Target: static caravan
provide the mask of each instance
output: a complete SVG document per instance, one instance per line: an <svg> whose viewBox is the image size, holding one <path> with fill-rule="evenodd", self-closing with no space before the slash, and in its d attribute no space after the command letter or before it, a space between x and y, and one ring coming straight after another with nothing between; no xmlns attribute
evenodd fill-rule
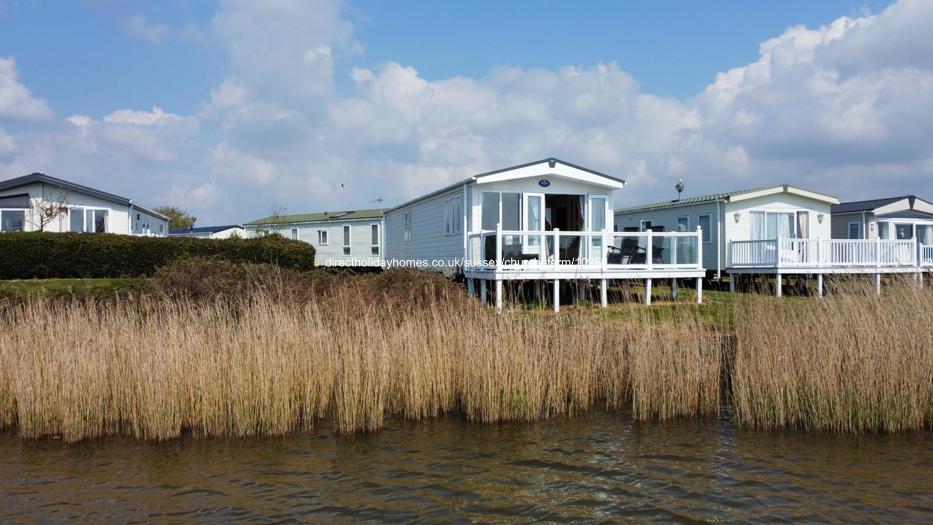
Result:
<svg viewBox="0 0 933 525"><path fill-rule="evenodd" d="M773 239L829 239L831 234L830 225L830 207L839 201L834 197L786 185L722 193L665 201L617 210L615 214L615 226L618 231L689 231L700 226L702 233L704 267L719 277L732 266L730 247L732 243Z"/></svg>
<svg viewBox="0 0 933 525"><path fill-rule="evenodd" d="M933 204L910 194L907 196L841 203L832 207L832 237L838 239L867 239L908 240L914 238L926 245L933 245Z"/></svg>
<svg viewBox="0 0 933 525"><path fill-rule="evenodd" d="M32 174L0 182L0 232L29 231L101 233L154 236L165 236L168 231L168 217L135 203L130 199L39 173Z"/></svg>
<svg viewBox="0 0 933 525"><path fill-rule="evenodd" d="M246 236L244 227L240 225L219 225L217 226L210 226L174 229L169 229L169 236L174 237L185 237L215 239L225 239L233 237L238 237L242 238Z"/></svg>
<svg viewBox="0 0 933 525"><path fill-rule="evenodd" d="M559 307L560 282L565 281L599 281L602 301L605 306L607 281L617 279L645 279L648 290L645 300L650 300L651 278L695 278L702 275L697 234L691 232L660 234L656 237L641 233L622 235L613 233L609 220L612 216L612 193L625 187L623 180L553 158L478 174L405 203L386 212L386 265L391 266L410 266L464 275L472 294L478 286L480 296L485 300L489 283L494 285L496 305L502 306L502 282L509 280L552 281L555 310Z"/></svg>
<svg viewBox="0 0 933 525"><path fill-rule="evenodd" d="M247 238L266 233L278 233L288 238L306 242L314 246L316 250L315 264L327 266L368 267L381 266L384 250L384 218L382 209L310 213L291 215L275 215L249 222L244 225Z"/></svg>

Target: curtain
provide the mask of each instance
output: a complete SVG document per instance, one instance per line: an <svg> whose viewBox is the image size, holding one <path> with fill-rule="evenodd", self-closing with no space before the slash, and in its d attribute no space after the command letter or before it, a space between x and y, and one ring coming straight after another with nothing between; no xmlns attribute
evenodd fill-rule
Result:
<svg viewBox="0 0 933 525"><path fill-rule="evenodd" d="M750 229L751 227L750 236L751 240L762 240L767 238L767 232L765 220L765 212L750 212Z"/></svg>

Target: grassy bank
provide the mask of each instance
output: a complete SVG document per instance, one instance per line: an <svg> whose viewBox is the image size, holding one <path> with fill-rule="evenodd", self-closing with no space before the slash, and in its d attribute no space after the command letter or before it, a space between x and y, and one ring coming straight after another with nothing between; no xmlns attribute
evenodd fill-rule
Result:
<svg viewBox="0 0 933 525"><path fill-rule="evenodd" d="M187 433L204 436L276 435L305 428L327 418L343 433L378 430L388 417L420 418L456 416L479 422L523 421L570 415L596 407L626 410L639 420L711 416L728 404L739 425L754 428L794 427L846 431L899 431L931 427L933 413L933 295L904 285L888 287L881 298L841 291L824 300L783 301L751 296L732 304L723 299L701 309L692 305L624 306L611 309L571 308L557 316L542 310L508 309L501 315L467 298L461 287L435 276L403 272L351 278L316 278L261 268L222 282L229 269L203 280L189 267L175 275L158 275L151 293L131 301L58 301L36 298L11 303L0 311L5 343L0 348L0 426L13 428L23 437L60 435L69 441L119 433L146 439L168 439Z"/></svg>

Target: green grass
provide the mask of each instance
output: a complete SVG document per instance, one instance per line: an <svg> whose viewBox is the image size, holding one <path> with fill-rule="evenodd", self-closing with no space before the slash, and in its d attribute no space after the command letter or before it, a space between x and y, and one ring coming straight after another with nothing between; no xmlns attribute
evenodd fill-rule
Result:
<svg viewBox="0 0 933 525"><path fill-rule="evenodd" d="M128 292L138 289L144 279L134 278L95 278L91 279L41 279L19 280L6 280L0 281L0 296L8 296L20 298L51 297L69 296L74 297L99 297L111 295L120 292Z"/></svg>

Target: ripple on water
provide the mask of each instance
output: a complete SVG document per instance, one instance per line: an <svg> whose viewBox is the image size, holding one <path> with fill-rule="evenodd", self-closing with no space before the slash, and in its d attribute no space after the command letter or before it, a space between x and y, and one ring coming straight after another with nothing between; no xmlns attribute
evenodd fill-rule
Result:
<svg viewBox="0 0 933 525"><path fill-rule="evenodd" d="M396 421L385 432L361 437L337 437L327 428L283 438L248 440L184 439L157 445L109 439L70 446L57 441L25 442L11 436L0 436L0 521L63 520L73 518L96 521L144 522L157 521L216 522L235 520L248 522L291 521L434 523L499 522L612 522L617 521L698 523L726 521L761 522L916 522L932 520L929 472L933 466L933 439L929 432L884 436L833 436L783 432L738 432L727 422L635 423L623 416L597 412L579 417L524 424L482 426L448 418L415 423Z"/></svg>

